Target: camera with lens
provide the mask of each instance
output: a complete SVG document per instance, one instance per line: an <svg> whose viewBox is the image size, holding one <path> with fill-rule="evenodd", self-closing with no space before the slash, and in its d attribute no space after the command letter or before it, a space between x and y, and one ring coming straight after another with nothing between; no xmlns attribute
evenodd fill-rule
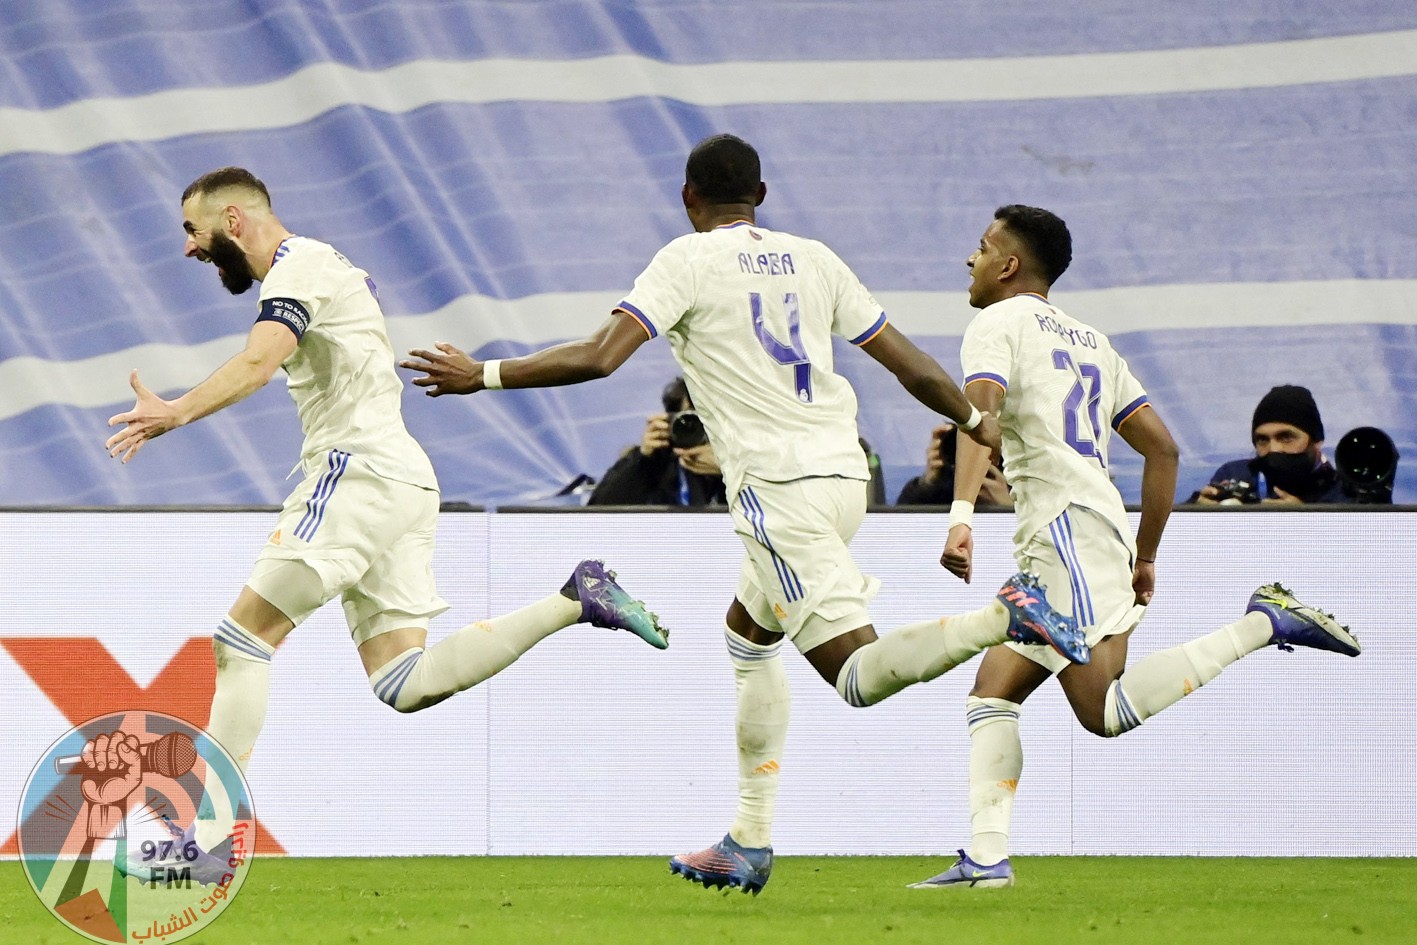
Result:
<svg viewBox="0 0 1417 945"><path fill-rule="evenodd" d="M671 448L686 449L701 446L708 443L708 435L697 412L685 410L672 415L669 428L669 440Z"/></svg>
<svg viewBox="0 0 1417 945"><path fill-rule="evenodd" d="M1334 460L1344 494L1360 504L1391 504L1399 454L1392 439L1383 430L1373 427L1359 427L1345 434L1335 449Z"/></svg>
<svg viewBox="0 0 1417 945"><path fill-rule="evenodd" d="M1262 499L1255 485L1249 481L1236 479L1227 479L1212 485L1217 494L1213 497L1217 503L1225 505L1248 504L1257 503Z"/></svg>

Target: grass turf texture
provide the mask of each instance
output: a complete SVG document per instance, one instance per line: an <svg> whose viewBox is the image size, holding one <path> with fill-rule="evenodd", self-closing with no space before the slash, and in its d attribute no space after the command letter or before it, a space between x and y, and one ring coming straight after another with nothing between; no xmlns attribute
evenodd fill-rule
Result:
<svg viewBox="0 0 1417 945"><path fill-rule="evenodd" d="M211 927L185 940L191 943L399 943L487 942L511 945L686 942L857 943L1113 943L1410 943L1417 940L1417 859L1350 859L1041 857L1015 858L1020 886L1002 890L911 890L902 887L947 867L949 860L914 857L782 857L762 897L710 891L669 874L665 857L479 857L475 858L269 859L257 860L239 897ZM71 943L85 941L57 923L39 904L16 862L0 862L0 943Z"/></svg>

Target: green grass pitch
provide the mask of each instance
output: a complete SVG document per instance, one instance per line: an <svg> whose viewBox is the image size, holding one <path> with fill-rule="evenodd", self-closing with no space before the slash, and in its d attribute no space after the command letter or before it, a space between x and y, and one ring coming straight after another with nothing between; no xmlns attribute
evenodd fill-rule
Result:
<svg viewBox="0 0 1417 945"><path fill-rule="evenodd" d="M762 942L777 945L856 943L994 945L1240 943L1249 944L1417 943L1417 859L1016 857L1020 886L1002 891L910 890L903 886L946 867L949 860L918 857L781 857L762 897L709 891L668 873L665 857L477 857L471 858L267 859L256 861L240 894L214 925L184 941L214 945L258 943L394 943L400 945L459 942L534 945ZM84 942L49 916L32 893L17 862L0 862L0 944Z"/></svg>

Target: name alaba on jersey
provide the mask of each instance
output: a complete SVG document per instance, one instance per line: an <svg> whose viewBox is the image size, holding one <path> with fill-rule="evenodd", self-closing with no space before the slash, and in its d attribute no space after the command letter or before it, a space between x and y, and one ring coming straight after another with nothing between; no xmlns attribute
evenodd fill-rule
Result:
<svg viewBox="0 0 1417 945"><path fill-rule="evenodd" d="M861 346L887 324L884 311L843 261L822 243L742 221L676 238L657 254L616 309L635 317L652 337L665 333L680 365L697 412L702 417L732 495L747 475L779 483L813 475L869 480L869 473L856 428L857 399L848 381L833 372L832 334Z"/></svg>

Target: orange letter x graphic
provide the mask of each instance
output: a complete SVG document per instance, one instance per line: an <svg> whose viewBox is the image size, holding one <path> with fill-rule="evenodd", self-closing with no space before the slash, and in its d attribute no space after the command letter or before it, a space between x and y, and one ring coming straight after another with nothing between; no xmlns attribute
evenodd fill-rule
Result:
<svg viewBox="0 0 1417 945"><path fill-rule="evenodd" d="M146 688L139 686L97 638L65 637L0 637L0 643L73 726L99 716L124 711L152 711L172 715L205 730L216 680L210 637L191 637ZM256 848L261 854L282 854L286 851L257 821ZM0 855L18 855L18 835L12 834L0 849ZM45 805L39 804L34 817Z"/></svg>

